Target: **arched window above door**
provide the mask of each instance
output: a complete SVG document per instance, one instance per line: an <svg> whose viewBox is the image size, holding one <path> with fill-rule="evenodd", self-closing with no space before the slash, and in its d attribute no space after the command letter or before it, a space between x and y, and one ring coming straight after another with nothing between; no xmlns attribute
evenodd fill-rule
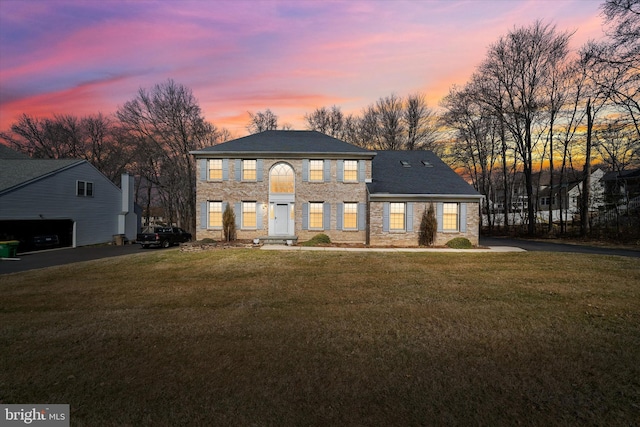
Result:
<svg viewBox="0 0 640 427"><path fill-rule="evenodd" d="M270 170L270 193L285 194L289 194L294 193L294 173L293 169L290 165L283 163L278 163Z"/></svg>

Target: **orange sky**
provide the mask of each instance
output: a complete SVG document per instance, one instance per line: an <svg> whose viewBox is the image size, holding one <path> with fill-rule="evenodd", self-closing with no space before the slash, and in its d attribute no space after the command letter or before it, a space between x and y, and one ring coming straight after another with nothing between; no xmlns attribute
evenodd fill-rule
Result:
<svg viewBox="0 0 640 427"><path fill-rule="evenodd" d="M48 116L55 114L111 114L127 101L134 98L139 87L149 88L170 78L192 89L207 119L237 137L245 135L250 112L269 109L295 129L304 129L304 115L322 106L339 105L345 113L359 113L365 107L392 93L402 96L418 92L426 94L430 106L435 108L453 84L463 85L485 55L489 45L515 27L530 25L537 19L556 25L558 31L575 31L571 44L575 50L589 39L602 38L602 19L599 13L600 0L573 0L361 1L133 1L0 0L0 130L7 130L19 115Z"/></svg>

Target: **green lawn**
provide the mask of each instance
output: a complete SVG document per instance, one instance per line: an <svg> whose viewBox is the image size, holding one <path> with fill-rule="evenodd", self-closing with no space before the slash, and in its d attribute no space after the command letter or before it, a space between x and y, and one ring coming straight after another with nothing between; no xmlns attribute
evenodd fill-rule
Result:
<svg viewBox="0 0 640 427"><path fill-rule="evenodd" d="M633 258L541 253L412 253L276 252L251 249L231 249L206 252L145 251L135 255L0 276L0 403L69 403L72 426L281 425L574 425L631 426L640 421L640 262Z"/></svg>

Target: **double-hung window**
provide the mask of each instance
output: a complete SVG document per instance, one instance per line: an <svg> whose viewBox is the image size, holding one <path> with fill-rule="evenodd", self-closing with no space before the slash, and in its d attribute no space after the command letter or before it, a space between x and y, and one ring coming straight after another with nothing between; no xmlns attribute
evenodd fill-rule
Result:
<svg viewBox="0 0 640 427"><path fill-rule="evenodd" d="M343 178L343 182L358 182L358 160L346 160L342 163L344 164Z"/></svg>
<svg viewBox="0 0 640 427"><path fill-rule="evenodd" d="M459 226L458 217L458 203L443 203L443 216L442 220L443 222L442 227L443 231L457 231Z"/></svg>
<svg viewBox="0 0 640 427"><path fill-rule="evenodd" d="M208 180L223 180L223 163L222 159L210 159L208 162Z"/></svg>
<svg viewBox="0 0 640 427"><path fill-rule="evenodd" d="M309 182L322 182L324 179L324 160L309 160Z"/></svg>
<svg viewBox="0 0 640 427"><path fill-rule="evenodd" d="M256 228L257 226L256 206L256 202L242 202L242 228Z"/></svg>
<svg viewBox="0 0 640 427"><path fill-rule="evenodd" d="M242 160L242 181L256 181L256 176L257 178L256 172L257 160Z"/></svg>
<svg viewBox="0 0 640 427"><path fill-rule="evenodd" d="M343 230L356 230L358 227L357 219L358 213L358 203L352 202L345 202L343 205Z"/></svg>
<svg viewBox="0 0 640 427"><path fill-rule="evenodd" d="M223 217L222 206L222 201L209 201L209 205L208 226L210 228L221 228L223 224L222 215Z"/></svg>
<svg viewBox="0 0 640 427"><path fill-rule="evenodd" d="M92 182L84 181L77 181L76 186L76 195L79 196L88 197L92 197L93 195L93 184Z"/></svg>
<svg viewBox="0 0 640 427"><path fill-rule="evenodd" d="M309 229L323 229L323 215L324 203L320 202L310 202L309 205Z"/></svg>
<svg viewBox="0 0 640 427"><path fill-rule="evenodd" d="M392 231L401 231L405 230L406 203L390 203L389 210L389 229Z"/></svg>

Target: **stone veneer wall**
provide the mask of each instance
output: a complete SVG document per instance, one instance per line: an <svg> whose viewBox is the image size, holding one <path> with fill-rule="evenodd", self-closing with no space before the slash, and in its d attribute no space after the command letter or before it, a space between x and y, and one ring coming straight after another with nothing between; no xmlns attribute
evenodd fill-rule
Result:
<svg viewBox="0 0 640 427"><path fill-rule="evenodd" d="M414 202L413 206L414 210L413 214L413 231L409 232L383 231L383 208L384 202L370 202L370 246L379 246L417 247L421 221L423 213L431 202ZM447 242L456 237L464 237L470 240L473 245L477 246L479 242L479 204L476 202L466 202L467 208L467 231L463 233L459 232L438 232L433 246L444 246Z"/></svg>
<svg viewBox="0 0 640 427"><path fill-rule="evenodd" d="M219 200L230 203L233 208L236 203L244 201L256 201L259 205L258 215L262 215L263 228L259 230L237 230L237 239L251 239L268 235L269 215L268 207L269 197L269 172L274 165L281 162L286 163L293 167L295 174L295 234L300 242L308 240L319 233L327 234L333 242L344 243L366 243L366 231L348 231L336 230L336 222L337 204L343 202L351 202L366 203L367 197L366 183L362 182L356 183L348 183L336 182L337 171L336 160L331 158L331 182L302 182L302 159L263 159L263 180L259 182L238 182L234 180L235 174L235 164L234 159L229 159L229 181L197 181L197 213L196 240L207 238L218 240L223 238L222 230L206 229L200 227L201 213L201 202L212 200ZM327 202L331 204L331 230L302 230L302 205L307 202ZM371 179L371 160L366 160L366 178ZM240 212L235 212L237 217Z"/></svg>

